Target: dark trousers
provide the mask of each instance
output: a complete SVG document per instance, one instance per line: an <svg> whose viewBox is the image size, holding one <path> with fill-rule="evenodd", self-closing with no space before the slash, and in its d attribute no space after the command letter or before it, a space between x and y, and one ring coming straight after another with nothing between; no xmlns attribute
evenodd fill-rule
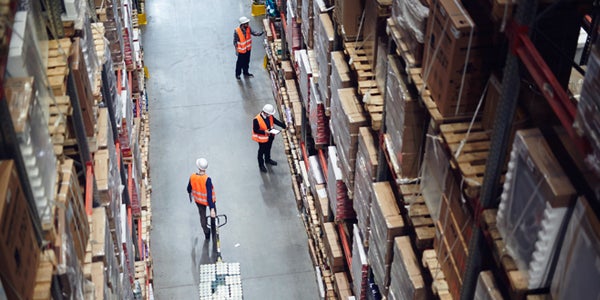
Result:
<svg viewBox="0 0 600 300"><path fill-rule="evenodd" d="M207 225L207 220L206 216L207 206L197 203L195 204L197 205L200 218L201 225L204 233L206 234L210 233L210 230Z"/></svg>
<svg viewBox="0 0 600 300"><path fill-rule="evenodd" d="M270 136L268 142L264 143L257 143L259 144L258 153L258 161L259 167L264 165L265 161L267 161L271 160L271 153L270 155L272 145L274 138L273 136Z"/></svg>
<svg viewBox="0 0 600 300"><path fill-rule="evenodd" d="M249 74L248 68L249 70L250 55L251 51L247 51L247 52L242 54L238 53L237 57L235 74L238 76L243 72L243 74Z"/></svg>

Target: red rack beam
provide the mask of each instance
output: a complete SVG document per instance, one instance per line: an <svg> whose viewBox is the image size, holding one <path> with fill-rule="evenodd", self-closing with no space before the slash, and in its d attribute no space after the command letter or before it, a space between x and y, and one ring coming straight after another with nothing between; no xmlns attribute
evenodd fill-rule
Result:
<svg viewBox="0 0 600 300"><path fill-rule="evenodd" d="M338 229L341 240L344 253L347 263L348 268L350 269L352 264L352 254L345 232L343 225L343 223L339 223L338 225Z"/></svg>
<svg viewBox="0 0 600 300"><path fill-rule="evenodd" d="M93 165L91 161L87 161L89 162L86 162L86 179L85 200L85 204L86 212L88 216L91 216L93 212L93 186L94 182L93 169Z"/></svg>
<svg viewBox="0 0 600 300"><path fill-rule="evenodd" d="M304 142L300 142L300 143L302 154L304 161L304 162L307 172L310 168L308 158L306 150L305 144Z"/></svg>
<svg viewBox="0 0 600 300"><path fill-rule="evenodd" d="M327 160L326 159L324 153L322 149L319 149L318 154L319 152L319 157L323 174L325 181L326 182L327 182L328 170Z"/></svg>
<svg viewBox="0 0 600 300"><path fill-rule="evenodd" d="M539 53L527 34L528 30L527 26L521 26L513 23L507 30L509 37L512 37L513 43L512 51L519 57L529 72L536 83L539 90L544 96L565 129L575 144L584 155L590 152L590 146L588 142L576 133L573 125L577 111L576 106L571 100L566 92L559 83L553 73Z"/></svg>

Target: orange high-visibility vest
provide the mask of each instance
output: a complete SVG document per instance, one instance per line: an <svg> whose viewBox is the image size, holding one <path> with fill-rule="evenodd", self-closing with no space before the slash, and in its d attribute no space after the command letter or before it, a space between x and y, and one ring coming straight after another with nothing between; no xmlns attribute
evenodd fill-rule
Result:
<svg viewBox="0 0 600 300"><path fill-rule="evenodd" d="M192 188L192 195L195 202L204 206L208 206L207 192L206 183L209 176L205 174L200 175L195 173L190 176L190 181ZM213 203L216 203L215 188L213 184L212 189L212 199Z"/></svg>
<svg viewBox="0 0 600 300"><path fill-rule="evenodd" d="M251 34L251 30L249 26L246 29L246 34L244 35L240 27L239 27L235 29L239 39L237 43L237 52L241 54L245 53L251 50L252 42Z"/></svg>
<svg viewBox="0 0 600 300"><path fill-rule="evenodd" d="M257 133L252 130L252 139L257 142L260 143L264 143L268 142L269 137L268 133L263 134ZM257 119L259 125L259 129L265 131L271 128L267 126L267 125L265 121L259 113L255 118L256 119ZM273 116L269 116L269 122L272 127L273 121Z"/></svg>

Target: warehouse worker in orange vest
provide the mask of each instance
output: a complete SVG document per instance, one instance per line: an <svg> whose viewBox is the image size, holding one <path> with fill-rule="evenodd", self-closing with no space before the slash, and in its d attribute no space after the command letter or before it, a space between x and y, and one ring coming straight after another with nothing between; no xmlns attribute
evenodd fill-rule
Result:
<svg viewBox="0 0 600 300"><path fill-rule="evenodd" d="M210 239L210 230L207 225L206 212L206 207L210 207L210 215L212 219L216 216L215 207L216 198L215 194L215 190L210 177L206 174L206 170L208 167L208 161L204 158L200 158L196 160L196 165L198 169L198 172L191 175L189 181L187 188L187 191L189 195L190 203L193 201L197 204L201 225L205 235L205 239Z"/></svg>
<svg viewBox="0 0 600 300"><path fill-rule="evenodd" d="M273 127L276 125L286 130L286 125L274 117L275 110L274 106L270 104L265 104L261 112L253 119L253 124L252 139L257 142L259 146L258 153L258 161L260 172L267 172L264 163L276 166L277 162L271 159L271 148L275 135L279 132Z"/></svg>
<svg viewBox="0 0 600 300"><path fill-rule="evenodd" d="M249 68L250 56L252 45L252 39L251 35L260 36L264 34L264 31L260 32L256 32L251 29L249 25L250 20L247 17L243 16L239 19L240 26L235 29L234 34L233 44L236 50L237 57L235 74L237 79L240 80L240 76L243 70L244 76L249 77L253 77L253 74L249 73L248 68Z"/></svg>

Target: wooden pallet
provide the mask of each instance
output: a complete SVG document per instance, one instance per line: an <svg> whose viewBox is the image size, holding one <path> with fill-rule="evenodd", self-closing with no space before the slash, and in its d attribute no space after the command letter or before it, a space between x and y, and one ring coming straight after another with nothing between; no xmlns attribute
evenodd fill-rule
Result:
<svg viewBox="0 0 600 300"><path fill-rule="evenodd" d="M481 122L474 122L469 132L470 123L466 122L461 123L457 123L441 124L439 128L443 139L450 152L452 167L458 170L463 180L463 190L469 199L474 199L479 196L480 191L485 171L485 165L489 154L489 150L491 143L491 133L483 129Z"/></svg>
<svg viewBox="0 0 600 300"><path fill-rule="evenodd" d="M491 245L493 257L497 265L501 271L501 278L500 284L504 284L507 288L511 299L524 299L528 290L527 275L518 269L515 261L506 251L504 242L496 226L496 221L497 209L487 209L483 211L481 220L485 238Z"/></svg>
<svg viewBox="0 0 600 300"><path fill-rule="evenodd" d="M452 300L453 298L449 291L448 283L446 282L444 273L441 268L441 265L438 259L437 253L432 249L428 249L423 252L421 261L423 266L429 273L432 279L432 283L431 288L433 292L437 299L448 300Z"/></svg>

